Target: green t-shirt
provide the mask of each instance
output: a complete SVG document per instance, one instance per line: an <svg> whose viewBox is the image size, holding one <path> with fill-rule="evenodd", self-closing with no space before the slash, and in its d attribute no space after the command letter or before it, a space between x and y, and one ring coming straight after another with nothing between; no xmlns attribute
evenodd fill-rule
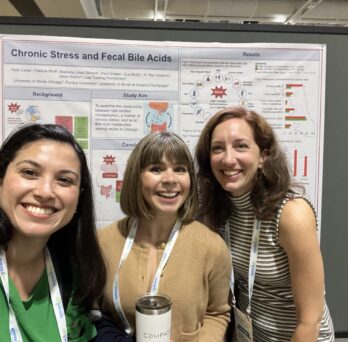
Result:
<svg viewBox="0 0 348 342"><path fill-rule="evenodd" d="M22 336L23 342L60 342L60 337L53 307L50 300L49 287L47 272L45 271L29 297L27 301L22 301L11 279L10 280L10 302L15 315ZM66 319L68 335L68 340L72 342L85 342L91 340L96 334L95 328L88 318L86 314L80 311L77 306L72 303L72 299L70 297L66 312ZM0 342L10 341L9 326L9 315L8 306L3 287L0 285Z"/></svg>

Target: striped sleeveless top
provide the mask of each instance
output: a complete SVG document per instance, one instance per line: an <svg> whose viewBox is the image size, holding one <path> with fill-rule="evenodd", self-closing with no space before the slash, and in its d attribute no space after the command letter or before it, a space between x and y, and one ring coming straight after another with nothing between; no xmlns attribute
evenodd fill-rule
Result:
<svg viewBox="0 0 348 342"><path fill-rule="evenodd" d="M254 342L289 342L297 324L297 319L290 282L290 274L287 256L284 250L279 243L278 234L279 220L282 209L289 199L304 197L289 193L273 218L261 222L260 240L255 281L253 291L251 307L251 316L253 323L253 330ZM230 242L236 285L238 289L238 306L245 313L248 305L248 273L251 242L253 229L254 213L250 198L250 192L240 197L231 199L236 209L229 220ZM325 303L318 342L334 342L334 329L327 305ZM220 232L224 236L224 226Z"/></svg>

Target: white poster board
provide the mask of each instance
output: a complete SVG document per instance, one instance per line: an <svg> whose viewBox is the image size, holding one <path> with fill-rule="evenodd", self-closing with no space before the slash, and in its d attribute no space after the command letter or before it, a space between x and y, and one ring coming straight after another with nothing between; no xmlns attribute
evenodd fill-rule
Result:
<svg viewBox="0 0 348 342"><path fill-rule="evenodd" d="M318 44L278 44L264 43L240 44L132 41L39 36L13 36L0 37L2 95L0 101L3 113L1 120L0 140L4 138L18 125L29 122L58 123L68 128L83 147L89 160L94 186L98 225L102 226L123 216L118 203L126 162L133 147L142 136L154 130L167 130L177 132L193 151L199 135L207 119L218 110L229 105L239 104L255 110L261 114L269 121L286 151L294 179L305 187L307 195L313 203L318 213L320 228L323 155L325 88L326 46Z"/></svg>

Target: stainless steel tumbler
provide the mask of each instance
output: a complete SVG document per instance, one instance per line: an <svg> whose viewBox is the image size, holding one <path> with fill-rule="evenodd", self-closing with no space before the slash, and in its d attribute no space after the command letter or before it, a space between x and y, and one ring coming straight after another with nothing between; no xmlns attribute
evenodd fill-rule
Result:
<svg viewBox="0 0 348 342"><path fill-rule="evenodd" d="M148 342L152 341L161 342L170 342L171 322L171 302L168 296L160 294L150 295L152 294L145 294L139 298L136 304L136 342Z"/></svg>

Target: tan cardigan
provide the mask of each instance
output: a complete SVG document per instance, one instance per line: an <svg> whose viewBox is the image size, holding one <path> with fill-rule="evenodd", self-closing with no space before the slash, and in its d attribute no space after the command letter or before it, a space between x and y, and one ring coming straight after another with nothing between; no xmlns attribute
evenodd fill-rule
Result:
<svg viewBox="0 0 348 342"><path fill-rule="evenodd" d="M213 342L223 342L229 318L230 307L228 303L231 266L231 259L229 251L221 237L196 220L190 224L182 227L171 255L161 277L158 292L168 295L173 302L172 311L172 330L171 337L174 342L186 341ZM122 308L130 325L134 328L135 312L135 303L138 297L146 292L147 274L148 247L144 244L134 243L128 257L122 266L119 274L120 294ZM123 327L114 307L112 295L112 290L114 278L129 229L129 219L125 218L98 231L99 240L108 268L108 275L104 295L103 309L111 313L119 327ZM159 244L158 249L158 260L162 256L165 244Z"/></svg>

